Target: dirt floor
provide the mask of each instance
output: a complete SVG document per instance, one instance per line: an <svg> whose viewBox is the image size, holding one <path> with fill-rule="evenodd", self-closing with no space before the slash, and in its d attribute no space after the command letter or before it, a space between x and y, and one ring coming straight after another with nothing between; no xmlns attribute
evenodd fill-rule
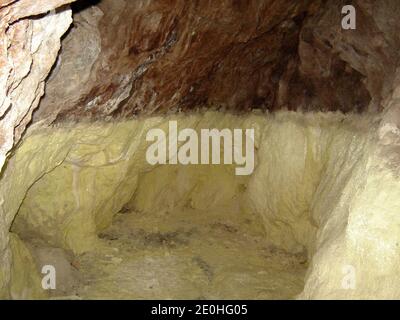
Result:
<svg viewBox="0 0 400 320"><path fill-rule="evenodd" d="M118 213L112 226L100 234L101 244L91 251L74 258L71 264L74 268L75 282L61 295L54 298L125 299L290 299L302 291L307 262L304 254L292 255L274 249L265 245L265 236L256 221L249 219L235 219L231 212L220 211L213 213L186 208L165 214L151 216L132 212Z"/></svg>

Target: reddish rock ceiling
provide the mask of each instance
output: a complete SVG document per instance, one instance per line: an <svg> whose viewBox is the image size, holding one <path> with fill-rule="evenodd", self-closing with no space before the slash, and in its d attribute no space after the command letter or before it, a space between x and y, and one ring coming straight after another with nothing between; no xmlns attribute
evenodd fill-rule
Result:
<svg viewBox="0 0 400 320"><path fill-rule="evenodd" d="M396 0L382 3L370 0L352 1L358 10L357 30L341 30L341 22L343 1L301 0L230 0L220 1L154 0L104 0L80 2L74 5L74 25L64 40L60 60L47 84L46 95L35 115L35 120L58 121L86 117L96 119L190 109L206 104L232 110L245 110L256 108L264 110L288 109L359 111L380 109L382 97L391 87L391 80L397 63L400 44L398 33L400 22L395 17L386 19L400 10L400 3Z"/></svg>

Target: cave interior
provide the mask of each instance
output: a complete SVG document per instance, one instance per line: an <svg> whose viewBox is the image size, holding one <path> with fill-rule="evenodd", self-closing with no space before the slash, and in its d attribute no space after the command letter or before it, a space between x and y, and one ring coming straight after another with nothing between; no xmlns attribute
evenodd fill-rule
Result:
<svg viewBox="0 0 400 320"><path fill-rule="evenodd" d="M30 0L0 1L0 108L1 154L0 204L0 297L10 299L352 299L400 298L399 259L400 255L400 117L399 96L400 2L396 0L375 1L371 0L248 0L207 1L165 0L44 0L40 7ZM165 130L168 143L177 138L169 130L171 122L200 134L204 128L229 131L253 129L254 164L250 173L238 176L235 163L218 164L193 162L152 165L148 160L149 130ZM167 150L170 162L186 141L179 140L175 151ZM342 20L355 18L354 28L344 28ZM228 140L221 138L218 155L229 146ZM56 286L46 275L56 270ZM240 143L242 153L249 143Z"/></svg>

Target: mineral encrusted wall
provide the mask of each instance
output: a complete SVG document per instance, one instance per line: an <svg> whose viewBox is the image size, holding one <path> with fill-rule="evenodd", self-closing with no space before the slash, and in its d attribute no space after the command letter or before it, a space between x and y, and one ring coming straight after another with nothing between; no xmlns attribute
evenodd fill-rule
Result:
<svg viewBox="0 0 400 320"><path fill-rule="evenodd" d="M48 12L73 1L70 0L52 0L38 1L22 0L18 1L0 0L0 170L2 169L9 153L15 144L17 144L31 119L33 111L38 105L41 97L44 93L45 81L56 59L60 46L60 38L67 30L72 21L72 14L68 7L64 7L58 11ZM8 292L7 288L10 278L11 261L9 239L7 227L7 220L10 216L4 206L5 195L1 195L0 222L2 226L0 233L0 292L2 297Z"/></svg>
<svg viewBox="0 0 400 320"><path fill-rule="evenodd" d="M112 124L83 124L39 131L28 137L11 160L3 178L0 193L11 195L3 205L9 213L7 221L8 226L14 221L12 230L26 240L30 237L38 237L53 245L81 253L99 243L96 234L110 223L113 216L126 204L144 212L157 212L187 205L197 208L213 207L239 199L244 213L262 215L267 240L273 246L295 253L308 251L310 266L301 298L394 298L399 296L399 286L395 277L398 271L398 230L397 215L399 192L399 177L393 174L393 170L381 162L379 140L374 132L378 124L373 117L336 114L299 114L282 112L271 116L253 114L245 117L210 112L205 114L159 117ZM237 180L232 169L219 167L210 170L169 166L151 167L145 160L146 144L144 134L150 127L166 127L169 119L177 119L181 127L254 127L256 131L257 167L252 176ZM351 291L342 288L343 268L351 265L356 271L357 287ZM16 290L14 285L14 297L23 294ZM292 158L281 158L289 152ZM292 143L280 143L281 138Z"/></svg>

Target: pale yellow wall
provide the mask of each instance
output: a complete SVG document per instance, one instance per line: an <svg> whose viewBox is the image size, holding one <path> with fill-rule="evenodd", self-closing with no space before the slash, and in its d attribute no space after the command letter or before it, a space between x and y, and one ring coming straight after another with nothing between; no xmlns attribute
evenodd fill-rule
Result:
<svg viewBox="0 0 400 320"><path fill-rule="evenodd" d="M395 177L384 167L378 169L379 159L376 152L375 134L376 122L368 116L344 116L340 114L301 114L282 112L271 115L253 114L238 116L215 112L208 112L204 114L178 115L161 118L152 118L105 124L82 124L42 130L30 133L10 161L1 181L0 194L3 200L1 218L4 222L0 235L2 276L0 282L5 297L9 295L11 256L8 231L15 216L13 231L23 237L38 237L53 245L81 253L96 245L98 232L110 224L114 215L126 204L144 213L184 206L205 209L234 202L241 207L243 214L258 214L263 218L266 241L290 252L307 250L312 258L302 298L356 297L400 297L394 275L398 272L399 258L397 213L400 203L399 179ZM179 128L255 128L256 168L251 177L238 177L234 175L234 166L169 166L151 167L145 160L146 147L145 136L148 129L154 127L168 128L168 120L178 120ZM343 265L354 265L359 280L355 290L345 290L341 287L343 276Z"/></svg>

